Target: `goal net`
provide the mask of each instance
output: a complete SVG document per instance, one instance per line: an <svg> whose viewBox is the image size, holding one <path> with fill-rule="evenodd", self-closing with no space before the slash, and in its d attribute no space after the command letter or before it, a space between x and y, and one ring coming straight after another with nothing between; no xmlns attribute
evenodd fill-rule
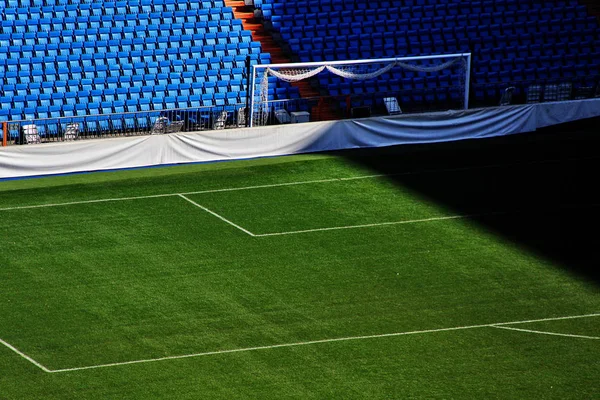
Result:
<svg viewBox="0 0 600 400"><path fill-rule="evenodd" d="M296 109L294 99L282 97L290 86L301 81L310 80L326 98L338 98L332 102L339 108L367 106L375 108L384 104L385 99L392 99L399 104L398 109L415 112L424 112L445 109L468 109L469 75L471 57L470 53L458 54L364 60L354 60L323 62L276 64L256 64L252 66L251 85L251 126L267 125L270 115L277 109L290 107Z"/></svg>

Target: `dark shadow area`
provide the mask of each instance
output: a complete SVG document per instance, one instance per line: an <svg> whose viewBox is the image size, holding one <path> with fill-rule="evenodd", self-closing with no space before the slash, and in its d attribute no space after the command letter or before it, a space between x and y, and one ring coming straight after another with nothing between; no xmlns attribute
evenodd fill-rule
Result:
<svg viewBox="0 0 600 400"><path fill-rule="evenodd" d="M475 214L473 219L488 229L565 267L571 272L600 284L600 198L598 185L600 168L600 117L546 128L530 133L497 138L468 140L458 142L420 145L406 145L375 149L342 151L337 154L379 173L390 174L389 179L404 187L408 187L458 214Z"/></svg>

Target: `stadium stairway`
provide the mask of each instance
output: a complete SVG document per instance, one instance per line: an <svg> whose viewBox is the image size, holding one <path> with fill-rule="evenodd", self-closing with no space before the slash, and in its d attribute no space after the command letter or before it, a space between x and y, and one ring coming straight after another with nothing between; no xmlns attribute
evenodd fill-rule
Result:
<svg viewBox="0 0 600 400"><path fill-rule="evenodd" d="M245 0L224 0L225 5L232 8L235 18L241 20L243 25L243 29L251 31L253 40L261 43L261 47L264 52L270 53L272 63L289 63L293 61L286 55L283 50L274 40L271 34L265 30L264 26L261 21L257 21L254 15L253 7L246 6ZM318 105L312 108L311 113L315 121L335 120L340 119L332 110L321 101ZM291 85L298 88L301 98L320 97L319 92L312 87L309 82L298 82Z"/></svg>

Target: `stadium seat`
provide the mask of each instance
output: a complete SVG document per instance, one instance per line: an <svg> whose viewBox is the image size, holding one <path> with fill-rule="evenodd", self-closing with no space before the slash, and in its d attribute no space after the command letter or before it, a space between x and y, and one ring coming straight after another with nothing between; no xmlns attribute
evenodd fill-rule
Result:
<svg viewBox="0 0 600 400"><path fill-rule="evenodd" d="M535 85L531 85L527 88L526 93L526 102L527 104L540 102L542 99L543 86L536 84ZM549 98L551 97L546 97Z"/></svg>
<svg viewBox="0 0 600 400"><path fill-rule="evenodd" d="M80 100L101 104L107 100L124 102L117 112L128 110L128 100L162 98L169 107L187 103L181 96L224 94L213 100L231 104L245 86L246 56L251 56L251 63L270 64L272 55L265 53L229 7L219 0L132 0L113 2L86 2L61 0L47 4L40 1L9 0L4 9L0 35L0 91L3 97L11 97L11 104L0 102L0 109L35 108L78 104ZM571 94L555 95L571 81L581 82L600 73L600 39L597 20L589 16L586 9L569 1L560 1L553 8L538 2L509 0L476 2L413 0L397 2L379 0L373 3L362 1L345 2L341 0L286 2L271 0L257 0L265 18L298 59L308 61L393 57L411 54L453 53L470 51L473 55L473 83L484 82L490 90L473 89L485 99L491 93L498 94L514 81L526 82L516 86L542 85L540 100L570 98ZM445 89L438 94L429 90L436 87L450 88L451 82L441 75L435 80L411 71L403 71L345 87L337 80L324 80L323 88L333 93L349 92L364 96L363 103L371 104L373 95L380 89L400 90L399 81L407 79L403 86L428 91L416 100L434 102L451 93ZM281 99L299 96L298 91L283 86L273 89L272 95ZM164 89L150 92L145 87Z"/></svg>

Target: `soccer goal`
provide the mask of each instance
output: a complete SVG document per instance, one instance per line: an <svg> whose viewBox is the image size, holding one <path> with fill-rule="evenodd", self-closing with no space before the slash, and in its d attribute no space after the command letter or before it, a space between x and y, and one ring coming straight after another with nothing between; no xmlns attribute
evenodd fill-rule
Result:
<svg viewBox="0 0 600 400"><path fill-rule="evenodd" d="M326 93L324 97L332 98L338 96L338 107L353 106L375 106L383 103L384 99L396 98L403 111L408 110L423 112L445 109L467 109L469 105L469 89L471 58L471 53L461 53L424 56L303 63L269 64L256 64L252 66L250 85L250 126L261 126L266 125L275 111L293 104L293 99L282 99L279 94L281 89L307 79Z"/></svg>

